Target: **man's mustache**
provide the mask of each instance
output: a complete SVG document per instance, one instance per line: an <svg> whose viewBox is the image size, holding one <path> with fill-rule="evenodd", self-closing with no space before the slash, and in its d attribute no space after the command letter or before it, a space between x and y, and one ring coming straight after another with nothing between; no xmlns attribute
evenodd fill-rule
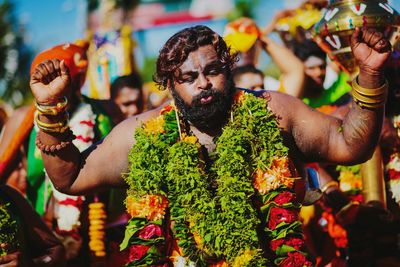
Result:
<svg viewBox="0 0 400 267"><path fill-rule="evenodd" d="M203 106L202 102L201 104L201 99L203 98L207 98L211 96L215 97L213 98L218 98L223 96L223 93L221 92L219 92L215 89L210 89L206 91L203 91L199 94L193 98L192 102L192 106L196 107L197 106Z"/></svg>

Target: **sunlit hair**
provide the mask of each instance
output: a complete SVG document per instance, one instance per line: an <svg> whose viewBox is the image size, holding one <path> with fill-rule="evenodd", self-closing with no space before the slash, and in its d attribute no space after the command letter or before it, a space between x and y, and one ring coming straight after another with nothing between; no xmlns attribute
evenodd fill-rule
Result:
<svg viewBox="0 0 400 267"><path fill-rule="evenodd" d="M160 54L157 60L156 68L156 72L153 78L160 89L164 89L173 84L175 71L181 66L188 57L189 53L195 51L200 47L207 45L213 45L220 61L225 67L227 72L230 74L232 68L237 59L237 54L230 54L229 49L221 36L220 36L209 28L205 26L196 26L181 30L170 38L165 44L160 51Z"/></svg>

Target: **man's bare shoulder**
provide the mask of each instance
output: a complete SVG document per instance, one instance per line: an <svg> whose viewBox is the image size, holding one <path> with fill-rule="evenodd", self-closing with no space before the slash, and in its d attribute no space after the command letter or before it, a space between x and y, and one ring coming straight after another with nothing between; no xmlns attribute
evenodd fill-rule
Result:
<svg viewBox="0 0 400 267"><path fill-rule="evenodd" d="M157 117L160 113L163 107L158 107L158 108L150 110L147 111L137 115L131 117L126 119L120 123L121 127L125 127L134 130L138 127L139 127L144 123L153 118Z"/></svg>
<svg viewBox="0 0 400 267"><path fill-rule="evenodd" d="M163 106L158 108L150 110L132 117L126 119L120 123L114 128L106 139L109 141L113 140L119 142L123 141L124 142L126 141L129 147L130 147L135 143L134 139L134 135L137 128L141 127L141 125L147 121L158 116L163 107Z"/></svg>
<svg viewBox="0 0 400 267"><path fill-rule="evenodd" d="M269 109L277 116L280 127L284 129L288 129L290 121L292 114L292 110L299 105L303 103L300 100L290 95L283 93L275 91L266 91L263 95L264 98L267 99Z"/></svg>

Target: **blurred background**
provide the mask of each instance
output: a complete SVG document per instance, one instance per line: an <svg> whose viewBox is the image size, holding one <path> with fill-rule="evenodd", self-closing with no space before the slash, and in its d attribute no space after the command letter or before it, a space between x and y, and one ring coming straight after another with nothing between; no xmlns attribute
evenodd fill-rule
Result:
<svg viewBox="0 0 400 267"><path fill-rule="evenodd" d="M119 6L120 12L114 13L110 23L124 23L131 27L131 34L134 40L133 51L136 66L140 72L144 82L150 82L154 69L154 63L159 49L172 34L185 27L196 24L205 24L222 35L226 23L239 17L244 16L253 18L259 26L265 26L279 10L296 7L303 1L299 0L165 0L120 0L114 1L100 0L44 0L40 1L18 0L1 0L0 5L0 98L13 106L19 106L30 101L30 93L28 89L28 75L31 62L34 55L43 50L64 42L73 42L78 39L86 39L99 28L104 26L102 16L107 13L106 8L114 2ZM272 76L278 76L279 72L264 52L259 60L259 66L262 71ZM391 3L395 8L400 9L400 0L392 0Z"/></svg>

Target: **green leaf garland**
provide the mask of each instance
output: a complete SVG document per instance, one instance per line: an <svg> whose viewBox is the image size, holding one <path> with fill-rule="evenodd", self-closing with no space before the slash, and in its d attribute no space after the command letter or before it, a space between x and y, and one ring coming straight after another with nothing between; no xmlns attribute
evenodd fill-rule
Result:
<svg viewBox="0 0 400 267"><path fill-rule="evenodd" d="M133 217L130 222L121 249L126 249L135 244L152 246L140 261L130 262L128 266L138 266L145 261L155 265L167 262L171 249L168 245L172 240L168 229L172 229L173 237L186 260L185 266L206 266L213 262L224 260L232 267L247 266L273 266L274 258L270 261L266 258L267 246L265 239L272 240L294 236L301 237L301 223L297 221L290 223L281 222L272 230L267 228L271 207L279 207L298 212L300 204L294 202L278 204L273 199L286 190L292 192L291 188L281 187L262 195L254 187L252 178L257 169L267 173L275 158L288 157L288 148L284 146L276 118L268 109L267 102L250 94L243 94L233 107L230 121L224 128L222 134L216 141L215 160L209 171L205 171L202 152L196 137L183 135L179 141L179 129L175 111L166 109L158 119L163 127L154 126L150 132L146 124L135 132L136 143L129 154L130 172L124 177L129 185L128 198L135 199L148 195L167 196L169 205L167 215L159 222L163 227L163 236L153 240L139 240L135 234L151 222L146 219ZM298 250L284 243L276 252L277 262L284 263L287 257L292 257ZM165 250L162 257L153 250L157 246L170 249Z"/></svg>

